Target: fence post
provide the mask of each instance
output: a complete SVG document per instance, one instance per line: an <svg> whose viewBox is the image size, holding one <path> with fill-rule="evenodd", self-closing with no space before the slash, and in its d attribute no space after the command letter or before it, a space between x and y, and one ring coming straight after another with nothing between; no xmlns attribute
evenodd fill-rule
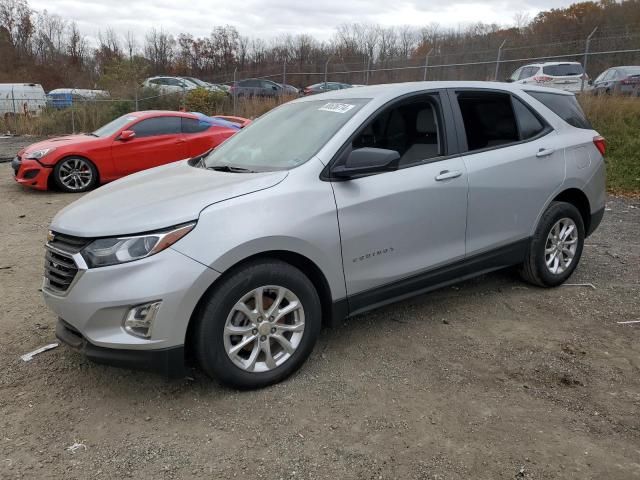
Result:
<svg viewBox="0 0 640 480"><path fill-rule="evenodd" d="M138 93L137 86L134 87L135 103L135 111L139 111Z"/></svg>
<svg viewBox="0 0 640 480"><path fill-rule="evenodd" d="M369 74L370 70L371 58L370 56L367 56L367 65L365 75L365 85L368 85L369 81Z"/></svg>
<svg viewBox="0 0 640 480"><path fill-rule="evenodd" d="M502 53L502 50L506 42L506 39L504 39L498 50L495 73L494 77L494 81L498 81L499 71Z"/></svg>
<svg viewBox="0 0 640 480"><path fill-rule="evenodd" d="M425 60L423 79L423 81L426 81L427 77L427 71L429 63L429 58L432 52L433 52L433 48L432 47L426 55Z"/></svg>
<svg viewBox="0 0 640 480"><path fill-rule="evenodd" d="M75 106L73 101L72 99L71 110L72 129L72 133L74 134L76 133L75 126Z"/></svg>
<svg viewBox="0 0 640 480"><path fill-rule="evenodd" d="M332 57L332 55L330 55L327 60L325 64L324 75L324 87L326 91L327 84L327 80L328 66L330 61Z"/></svg>
<svg viewBox="0 0 640 480"><path fill-rule="evenodd" d="M586 39L583 66L584 74L582 75L581 86L580 92L582 93L584 90L585 77L587 69L588 59L591 39L598 29L598 26L596 26Z"/></svg>
<svg viewBox="0 0 640 480"><path fill-rule="evenodd" d="M233 115L236 116L237 104L237 88L236 83L237 67L234 68L233 77L233 91L232 89L233 97Z"/></svg>
<svg viewBox="0 0 640 480"><path fill-rule="evenodd" d="M283 87L286 83L286 69L287 63L285 58L283 65L283 77L282 81Z"/></svg>

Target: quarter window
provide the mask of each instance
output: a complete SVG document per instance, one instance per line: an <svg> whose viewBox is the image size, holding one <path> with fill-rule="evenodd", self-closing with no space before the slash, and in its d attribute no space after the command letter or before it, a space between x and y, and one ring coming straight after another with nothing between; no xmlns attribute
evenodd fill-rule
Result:
<svg viewBox="0 0 640 480"><path fill-rule="evenodd" d="M131 128L135 133L137 138L143 137L164 135L181 133L181 118L176 116L168 116L166 117L157 117L143 120L136 124Z"/></svg>
<svg viewBox="0 0 640 480"><path fill-rule="evenodd" d="M211 125L206 122L191 118L182 118L182 133L198 133L207 130Z"/></svg>
<svg viewBox="0 0 640 480"><path fill-rule="evenodd" d="M577 128L588 129L592 129L592 127L574 95L560 94L535 91L528 91L527 93L540 102L569 124Z"/></svg>
<svg viewBox="0 0 640 480"><path fill-rule="evenodd" d="M536 136L543 131L545 127L538 118L534 115L532 111L519 100L517 98L513 98L513 107L519 129L521 140L526 140Z"/></svg>

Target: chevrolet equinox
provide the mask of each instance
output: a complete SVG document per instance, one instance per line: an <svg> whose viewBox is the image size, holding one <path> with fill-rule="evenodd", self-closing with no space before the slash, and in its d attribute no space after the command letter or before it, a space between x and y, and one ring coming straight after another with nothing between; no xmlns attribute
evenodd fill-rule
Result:
<svg viewBox="0 0 640 480"><path fill-rule="evenodd" d="M573 94L536 86L479 82L419 82L334 91L289 102L269 112L212 151L195 158L143 171L97 189L62 210L52 221L46 247L44 294L47 305L58 315L57 337L95 361L164 372L170 376L184 375L186 365L197 363L205 373L237 388L258 388L283 380L303 365L318 338L321 326L470 277L506 267L519 266L523 279L542 288L560 285L573 273L580 259L584 242L602 220L605 200L604 139L593 130Z"/></svg>

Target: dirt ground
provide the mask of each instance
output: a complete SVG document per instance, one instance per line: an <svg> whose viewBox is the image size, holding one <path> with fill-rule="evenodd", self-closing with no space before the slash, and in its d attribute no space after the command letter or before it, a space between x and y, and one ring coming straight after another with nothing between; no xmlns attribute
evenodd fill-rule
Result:
<svg viewBox="0 0 640 480"><path fill-rule="evenodd" d="M362 315L333 330L325 330L313 354L301 371L284 383L259 391L239 392L227 389L194 371L194 378L170 382L159 376L95 365L62 345L23 363L19 356L54 340L55 316L45 307L40 292L46 229L54 213L80 196L30 191L15 185L8 163L0 167L0 478L132 478L405 479L640 479L640 324L617 324L621 321L640 320L640 202L609 197L604 223L587 242L581 263L570 282L594 284L544 290L526 285L512 272L496 273ZM67 447L80 443L74 453ZM4 142L7 151L16 145Z"/></svg>

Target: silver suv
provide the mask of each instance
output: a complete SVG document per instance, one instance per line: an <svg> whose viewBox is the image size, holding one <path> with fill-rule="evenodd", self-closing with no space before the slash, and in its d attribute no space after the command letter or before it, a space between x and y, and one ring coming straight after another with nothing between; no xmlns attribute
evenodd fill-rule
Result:
<svg viewBox="0 0 640 480"><path fill-rule="evenodd" d="M572 94L540 87L478 82L423 82L340 90L295 100L272 110L205 156L137 173L98 189L62 210L53 220L47 245L44 300L59 317L57 337L94 360L182 375L189 358L210 375L238 388L257 388L280 381L298 369L311 352L322 326L471 276L518 265L525 280L541 287L558 286L570 276L580 261L584 240L601 222L605 200L604 139L593 130Z"/></svg>

